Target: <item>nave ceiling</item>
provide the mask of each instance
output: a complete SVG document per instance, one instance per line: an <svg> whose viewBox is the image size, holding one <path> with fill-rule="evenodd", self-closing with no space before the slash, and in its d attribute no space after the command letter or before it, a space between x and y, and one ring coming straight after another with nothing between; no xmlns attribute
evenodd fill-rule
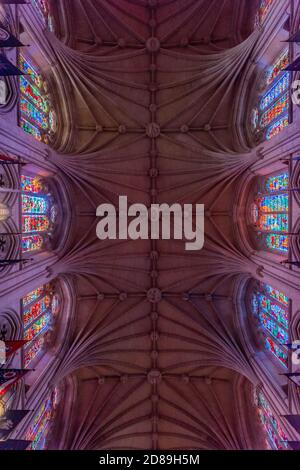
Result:
<svg viewBox="0 0 300 470"><path fill-rule="evenodd" d="M246 286L251 277L260 277L261 269L238 240L236 217L237 195L251 168L261 157L247 131L247 116L249 93L249 69L253 64L252 55L262 31L253 27L259 1L253 0L59 0L57 34L45 31L44 52L49 56L53 73L52 84L60 129L46 158L63 180L71 200L72 212L68 240L57 260L47 268L49 276L69 275L76 294L76 307L69 342L51 380L51 384L63 384L66 391L65 413L57 419L52 446L75 449L256 449L264 446L254 407L254 388L260 385L246 343L237 292L240 285ZM155 204L160 203L205 204L205 246L200 252L186 252L183 241L173 240L101 241L96 238L96 208L102 203L118 204L119 195L126 195L129 203Z"/></svg>

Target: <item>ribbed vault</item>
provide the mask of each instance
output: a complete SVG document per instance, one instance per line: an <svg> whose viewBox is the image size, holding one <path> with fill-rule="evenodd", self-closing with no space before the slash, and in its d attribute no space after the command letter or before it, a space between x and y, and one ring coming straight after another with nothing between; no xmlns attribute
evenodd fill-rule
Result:
<svg viewBox="0 0 300 470"><path fill-rule="evenodd" d="M176 375L168 374L163 377L153 373L149 374L146 380L138 376L124 376L98 377L95 370L79 370L76 379L79 386L76 403L72 411L75 415L72 421L65 444L66 448L83 450L90 449L94 450L105 449L191 449L214 450L223 449L230 450L242 448L264 448L263 440L257 422L249 428L248 421L252 421L256 411L249 399L250 388L249 383L228 369L205 367L200 375L183 376L180 381ZM88 403L86 399L87 395L91 397Z"/></svg>
<svg viewBox="0 0 300 470"><path fill-rule="evenodd" d="M238 248L232 226L232 211L236 181L257 159L247 144L238 108L244 72L259 34L254 28L254 14L258 2L245 0L117 0L63 0L59 2L61 24L59 37L48 36L57 67L67 84L71 110L67 128L72 154L53 154L52 160L64 174L73 190L75 212L72 243L60 261L48 270L51 275L66 273L73 275L77 296L76 324L69 351L65 354L54 378L54 384L71 376L76 383L77 397L72 411L64 420L70 431L64 446L76 449L131 448L171 449L175 448L214 449L258 448L261 444L256 430L256 418L251 407L255 378L234 321L234 281L240 273L250 276L257 268ZM104 202L117 203L119 195L127 195L129 203L203 203L206 211L205 248L200 252L188 253L182 241L99 241L96 237L95 207Z"/></svg>

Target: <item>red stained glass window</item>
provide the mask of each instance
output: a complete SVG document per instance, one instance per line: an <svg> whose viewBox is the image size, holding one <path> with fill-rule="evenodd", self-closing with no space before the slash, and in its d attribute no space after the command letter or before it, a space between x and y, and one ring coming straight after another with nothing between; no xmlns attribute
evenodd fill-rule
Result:
<svg viewBox="0 0 300 470"><path fill-rule="evenodd" d="M285 172L279 174L270 176L265 179L263 190L263 194L259 194L255 200L254 206L251 207L251 218L255 227L264 240L264 244L267 249L285 254L288 252L289 242L288 231L289 233L289 196L287 192L289 185L289 174ZM254 215L254 209L255 207L255 218Z"/></svg>
<svg viewBox="0 0 300 470"><path fill-rule="evenodd" d="M264 429L269 448L275 450L286 450L288 447L288 439L286 435L283 430L278 418L276 417L264 395L263 392L259 391L257 399L258 405L258 411L261 423Z"/></svg>
<svg viewBox="0 0 300 470"><path fill-rule="evenodd" d="M266 90L260 100L258 107L255 108L258 114L255 121L259 123L254 126L252 121L252 131L255 133L262 133L265 139L269 140L278 135L283 129L289 125L289 119L290 99L288 91L290 86L290 72L284 72L284 69L289 65L289 52L286 48L275 61L273 65L266 71L265 78L265 84ZM253 111L252 113L251 119L253 122Z"/></svg>
<svg viewBox="0 0 300 470"><path fill-rule="evenodd" d="M260 284L260 289L256 292L253 293L251 306L253 315L256 317L265 335L265 349L273 354L282 365L286 367L288 366L288 353L286 345L289 341L289 311L288 313L289 299L285 294L267 284Z"/></svg>
<svg viewBox="0 0 300 470"><path fill-rule="evenodd" d="M51 284L46 284L48 285L41 286L28 294L22 299L22 306L24 329L24 339L30 342L24 347L25 367L28 367L35 359L41 355L44 349L45 341L45 336L54 320L60 311L60 297Z"/></svg>
<svg viewBox="0 0 300 470"><path fill-rule="evenodd" d="M21 70L23 70L25 75L20 77L19 125L23 128L23 130L31 135L40 142L48 143L50 133L55 132L56 120L55 112L52 108L50 100L47 91L47 87L43 77L39 69L32 61L32 60L20 53L19 56L19 66Z"/></svg>
<svg viewBox="0 0 300 470"><path fill-rule="evenodd" d="M40 177L27 175L22 175L21 179L22 191L21 201L22 207L22 230L23 234L22 241L22 249L24 253L40 251L44 248L46 239L53 228L53 224L55 221L52 216L55 212L54 209L56 209L52 202L52 199L45 184Z"/></svg>

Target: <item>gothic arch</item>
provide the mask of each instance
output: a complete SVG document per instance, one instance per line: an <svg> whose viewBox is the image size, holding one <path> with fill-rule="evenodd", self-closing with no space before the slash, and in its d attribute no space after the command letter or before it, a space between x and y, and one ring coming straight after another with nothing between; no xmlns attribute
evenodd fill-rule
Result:
<svg viewBox="0 0 300 470"><path fill-rule="evenodd" d="M70 340L74 326L74 322L76 313L76 305L73 280L70 276L61 275L52 282L54 292L58 299L59 305L58 310L53 317L54 322L50 326L48 330L46 339L43 348L45 352L38 361L36 365L36 369L30 376L30 384L35 383L32 393L36 394L35 387L39 388L43 384L52 382L53 377L56 367L61 361L69 347ZM31 399L31 392L28 399Z"/></svg>
<svg viewBox="0 0 300 470"><path fill-rule="evenodd" d="M255 130L252 125L252 116L255 109L259 110L259 104L263 93L269 87L265 87L265 73L268 67L270 67L274 61L286 45L285 41L291 33L285 27L291 14L290 7L290 2L287 0L282 0L278 2L273 2L272 7L266 17L263 25L258 25L257 28L260 32L253 55L248 66L248 70L245 75L244 98L245 106L243 107L244 117L243 121L245 129L246 138L249 143L250 147L255 147L264 141L266 129L261 129L259 124ZM272 51L273 56L270 56L270 51Z"/></svg>
<svg viewBox="0 0 300 470"><path fill-rule="evenodd" d="M102 450L160 448L173 450L182 448L192 450L199 449L224 449L228 450L249 448L258 449L264 448L262 432L257 419L253 397L253 387L246 378L234 372L221 368L212 379L207 376L197 379L185 376L179 384L170 378L157 379L156 394L151 394L151 384L134 378L124 377L106 379L98 376L91 370L89 376L78 371L65 379L64 385L67 396L66 408L56 424L58 426L61 420L68 424L63 427L68 430L59 444L61 450L66 449L83 450L87 449ZM147 413L151 415L157 431L154 435L150 426L145 425L148 419ZM225 388L230 390L237 399L228 401L225 396ZM239 412L242 408L245 412L242 420ZM207 399L209 394L211 398L209 406ZM148 412L144 414L145 406ZM209 374L209 368L205 371Z"/></svg>
<svg viewBox="0 0 300 470"><path fill-rule="evenodd" d="M266 353L264 346L264 334L259 324L255 321L250 307L251 301L251 295L256 288L257 281L249 276L240 276L236 282L234 294L235 298L235 320L237 323L244 349L248 354L248 358L257 380L254 385L262 384L269 387L274 390L277 390L278 396L282 396L282 400L287 406L287 397L283 387L286 383L286 379L281 374L288 370L283 368L275 358L271 357L271 353Z"/></svg>
<svg viewBox="0 0 300 470"><path fill-rule="evenodd" d="M58 172L47 170L41 166L33 164L28 161L25 166L19 167L18 171L15 165L0 165L0 181L2 181L2 186L0 194L0 202L7 206L10 214L8 220L0 222L1 229L0 232L16 234L15 236L5 237L5 245L10 247L10 254L17 255L21 245L21 238L17 235L21 230L19 226L19 206L20 198L19 189L21 186L20 175L25 175L31 177L40 177L51 193L49 198L48 193L41 195L48 200L49 215L49 219L53 217L51 234L47 235L45 243L44 250L50 250L60 254L66 250L72 238L73 234L71 227L71 223L73 219L73 208L71 204L71 196L70 189L67 178ZM25 256L30 255L30 250ZM22 194L30 194L23 191ZM11 259L18 258L12 256ZM4 155L8 155L3 152Z"/></svg>
<svg viewBox="0 0 300 470"><path fill-rule="evenodd" d="M234 231L237 242L242 252L250 256L259 253L264 257L266 252L272 253L273 258L279 260L287 256L292 236L289 238L289 220L292 216L292 212L289 197L289 186L290 176L287 167L283 167L283 162L278 162L272 167L270 164L256 172L248 171L241 180L237 190L233 215L236 226Z"/></svg>
<svg viewBox="0 0 300 470"><path fill-rule="evenodd" d="M42 23L33 5L27 7L21 8L21 20L24 24L26 28L26 33L30 38L37 50L33 48L35 57L33 57L39 67L47 83L48 90L52 102L58 104L55 106L56 126L55 132L50 133L48 145L57 151L70 153L72 151L76 130L74 123L75 118L74 103L72 96L73 91L68 78L66 77L64 68L58 66L57 56L54 51L53 44L57 31L53 32L48 30ZM59 17L56 12L58 5L51 4L55 25L59 21ZM34 10L34 15L28 14L30 10ZM29 48L29 54L32 49Z"/></svg>

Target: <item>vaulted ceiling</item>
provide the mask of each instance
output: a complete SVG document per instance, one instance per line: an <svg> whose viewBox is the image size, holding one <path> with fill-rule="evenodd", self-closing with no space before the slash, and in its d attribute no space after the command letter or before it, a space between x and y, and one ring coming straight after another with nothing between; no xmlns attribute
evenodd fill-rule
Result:
<svg viewBox="0 0 300 470"><path fill-rule="evenodd" d="M60 447L79 449L124 448L165 449L249 449L263 447L253 407L253 387L255 377L243 347L236 318L234 287L237 278L255 271L256 267L239 249L235 238L232 215L237 182L254 160L244 130L243 101L245 71L257 38L257 32L253 32L257 0L63 0L59 3L61 20L59 37L49 36L57 76L64 80L56 92L64 104L60 107L61 131L55 143L58 153L50 158L66 176L73 193L73 223L71 240L59 262L53 268L53 274L69 273L73 274L77 295L76 321L68 353L63 358L54 381L64 380L74 401L64 424L68 431L63 442L58 438ZM101 241L96 238L96 207L104 202L118 203L118 195L127 195L129 202L205 204L205 245L203 250L193 253L185 251L183 241ZM58 419L57 434L63 422Z"/></svg>

